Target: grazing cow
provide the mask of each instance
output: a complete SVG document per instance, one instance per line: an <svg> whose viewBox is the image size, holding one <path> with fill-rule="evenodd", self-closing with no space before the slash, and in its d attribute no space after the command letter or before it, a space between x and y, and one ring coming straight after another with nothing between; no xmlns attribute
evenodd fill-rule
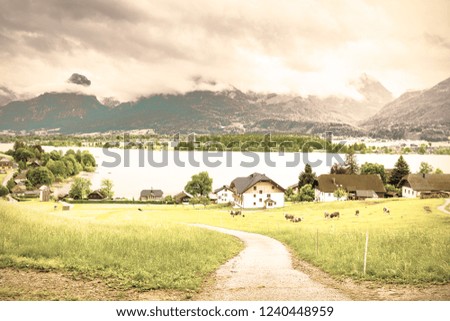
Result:
<svg viewBox="0 0 450 321"><path fill-rule="evenodd" d="M140 208L138 208L138 211L142 211L142 209Z"/></svg>
<svg viewBox="0 0 450 321"><path fill-rule="evenodd" d="M294 217L295 216L287 213L285 213L284 216L286 220L292 220Z"/></svg>
<svg viewBox="0 0 450 321"><path fill-rule="evenodd" d="M234 219L234 216L241 215L241 211L235 211L231 210L230 213L230 214Z"/></svg>
<svg viewBox="0 0 450 321"><path fill-rule="evenodd" d="M386 214L390 214L390 210L388 208L384 207L383 210L384 213Z"/></svg>
<svg viewBox="0 0 450 321"><path fill-rule="evenodd" d="M326 210L324 213L324 217L327 218L331 217L330 216L330 215Z"/></svg>
<svg viewBox="0 0 450 321"><path fill-rule="evenodd" d="M303 218L295 217L294 217L290 220L295 223L300 222L304 221L303 220Z"/></svg>
<svg viewBox="0 0 450 321"><path fill-rule="evenodd" d="M335 218L335 217L339 218L340 217L340 213L338 212L334 212L330 214L330 218Z"/></svg>
<svg viewBox="0 0 450 321"><path fill-rule="evenodd" d="M359 216L359 212L360 214L359 210L356 210L355 215L355 216Z"/></svg>

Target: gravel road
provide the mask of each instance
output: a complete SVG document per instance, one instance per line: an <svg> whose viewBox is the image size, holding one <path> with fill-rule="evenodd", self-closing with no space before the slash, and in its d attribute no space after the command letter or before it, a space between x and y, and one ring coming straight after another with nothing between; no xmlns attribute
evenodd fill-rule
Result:
<svg viewBox="0 0 450 321"><path fill-rule="evenodd" d="M310 279L308 275L292 268L291 256L283 244L271 238L257 234L198 224L193 224L193 226L201 227L232 235L242 240L245 244L245 249L238 255L223 265L216 271L215 284L207 288L194 299L199 300L224 301L318 301L349 300L349 298L337 290L326 286Z"/></svg>

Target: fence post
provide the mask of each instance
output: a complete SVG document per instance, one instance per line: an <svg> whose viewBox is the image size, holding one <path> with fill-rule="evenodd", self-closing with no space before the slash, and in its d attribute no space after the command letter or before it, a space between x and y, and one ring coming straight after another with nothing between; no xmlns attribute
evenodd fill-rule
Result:
<svg viewBox="0 0 450 321"><path fill-rule="evenodd" d="M316 231L316 254L318 257L319 251L319 237L318 228Z"/></svg>
<svg viewBox="0 0 450 321"><path fill-rule="evenodd" d="M366 234L365 249L364 254L364 258L363 275L367 274L366 273L366 269L367 257L368 246L369 234L367 229Z"/></svg>

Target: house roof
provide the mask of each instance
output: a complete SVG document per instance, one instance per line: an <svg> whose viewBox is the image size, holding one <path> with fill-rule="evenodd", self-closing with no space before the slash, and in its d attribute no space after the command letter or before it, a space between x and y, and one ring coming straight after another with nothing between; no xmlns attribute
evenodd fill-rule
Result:
<svg viewBox="0 0 450 321"><path fill-rule="evenodd" d="M349 192L355 192L358 190L372 190L377 193L385 193L386 191L382 181L378 174L358 175L336 174L325 174L319 176L316 180L314 185L318 189L323 192L330 193L334 192L338 187L342 187Z"/></svg>
<svg viewBox="0 0 450 321"><path fill-rule="evenodd" d="M180 200L184 198L185 197L194 198L192 197L194 196L189 193L183 190L183 191L175 195L174 198L176 200Z"/></svg>
<svg viewBox="0 0 450 321"><path fill-rule="evenodd" d="M215 192L212 193L216 194L225 189L228 190L230 190L230 187L226 185L223 185L223 186L213 191Z"/></svg>
<svg viewBox="0 0 450 321"><path fill-rule="evenodd" d="M403 177L401 181L399 182L399 186L409 185L413 190L418 191L450 191L450 174L410 174L404 177Z"/></svg>
<svg viewBox="0 0 450 321"><path fill-rule="evenodd" d="M13 162L9 159L5 157L1 158L0 161L2 163L7 163L5 162L10 163Z"/></svg>
<svg viewBox="0 0 450 321"><path fill-rule="evenodd" d="M157 190L153 189L149 189L151 190L142 190L140 194L140 197L150 197L148 196L157 197L162 197L163 195L163 191L158 189Z"/></svg>
<svg viewBox="0 0 450 321"><path fill-rule="evenodd" d="M268 177L264 174L256 173L256 172L246 177L238 177L233 180L230 185L230 188L234 190L239 194L243 193L253 186L259 182L267 182L271 183L276 186L284 192L285 190L284 188Z"/></svg>
<svg viewBox="0 0 450 321"><path fill-rule="evenodd" d="M94 195L98 195L102 198L106 198L105 197L101 191L99 190L95 190L88 194L88 198Z"/></svg>

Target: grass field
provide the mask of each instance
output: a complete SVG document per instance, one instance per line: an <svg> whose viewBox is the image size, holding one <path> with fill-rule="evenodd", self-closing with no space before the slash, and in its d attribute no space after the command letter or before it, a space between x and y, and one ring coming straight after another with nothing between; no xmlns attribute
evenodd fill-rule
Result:
<svg viewBox="0 0 450 321"><path fill-rule="evenodd" d="M54 211L52 203L25 202L18 205L0 204L0 266L30 267L44 269L61 269L89 277L102 277L115 287L146 289L197 289L204 277L241 249L242 245L233 238L197 228L190 227L185 223L201 223L260 233L276 238L286 244L298 258L308 261L334 276L394 283L424 284L449 282L450 272L450 216L442 213L436 209L444 200L394 200L296 204L270 211L257 210L244 212L245 217L230 217L228 209L216 206L194 208L190 206L87 204L76 204L71 212ZM299 224L286 221L283 216L284 211L301 217L305 220ZM369 235L366 275L362 274L366 231ZM340 211L341 219L324 219L323 211ZM391 215L383 214L383 207L389 207ZM354 215L356 208L361 212L358 218Z"/></svg>
<svg viewBox="0 0 450 321"><path fill-rule="evenodd" d="M12 267L67 271L86 278L102 278L112 287L125 289L136 288L141 290L156 289L196 290L205 277L228 259L238 253L242 248L242 243L231 237L217 233L165 221L147 220L135 220L132 214L127 215L127 210L121 210L123 216L118 220L86 220L81 217L52 212L53 204L29 203L20 207L0 202L0 267Z"/></svg>

